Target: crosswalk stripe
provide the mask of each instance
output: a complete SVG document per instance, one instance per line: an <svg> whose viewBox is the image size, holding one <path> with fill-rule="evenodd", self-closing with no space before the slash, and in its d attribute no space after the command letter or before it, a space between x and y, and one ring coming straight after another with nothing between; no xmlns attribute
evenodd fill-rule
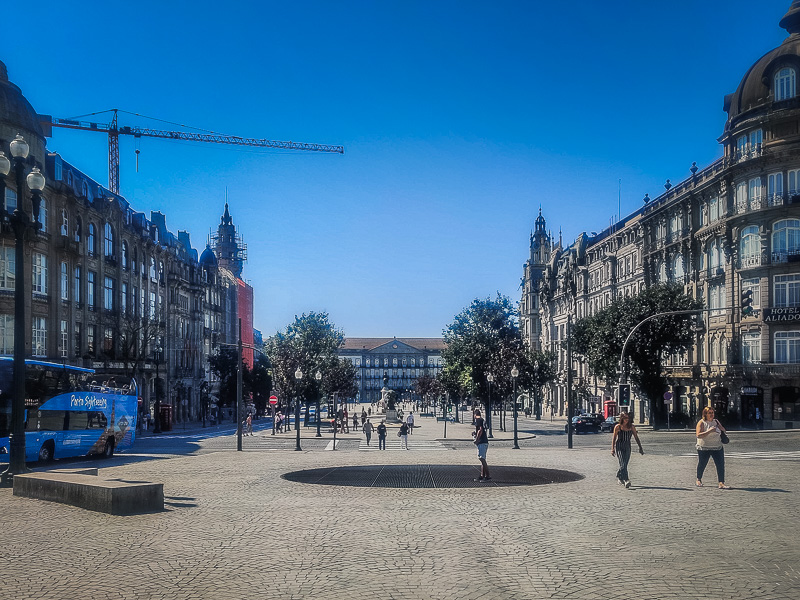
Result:
<svg viewBox="0 0 800 600"><path fill-rule="evenodd" d="M436 451L449 449L436 440L413 440L408 443L409 450L431 450ZM378 451L378 441L376 437L373 437L369 446L363 438L358 446L360 451ZM403 450L400 439L393 439L387 438L386 443L386 450Z"/></svg>

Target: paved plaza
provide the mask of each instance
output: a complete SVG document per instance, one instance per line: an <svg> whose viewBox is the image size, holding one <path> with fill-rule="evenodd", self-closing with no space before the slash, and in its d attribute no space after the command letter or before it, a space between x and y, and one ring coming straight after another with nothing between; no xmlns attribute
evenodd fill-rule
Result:
<svg viewBox="0 0 800 600"><path fill-rule="evenodd" d="M584 476L579 481L544 485L469 488L401 488L319 485L289 481L281 476L291 471L374 465L466 465L479 467L466 425L448 424L448 440L442 440L442 423L420 418L408 451L362 449L365 445L356 434L344 435L337 452L327 451L331 438L304 440L304 452L293 452L293 434L271 437L267 431L245 439L245 452L235 452L235 438L224 432L141 438L131 453L107 461L87 460L107 478L164 482L166 511L122 518L62 505L15 497L6 489L0 490L5 571L0 581L0 598L67 600L89 598L137 599L368 598L405 599L561 598L566 599L800 599L800 535L796 494L800 493L799 434L792 432L733 433L727 464L730 491L718 491L712 466L706 473L707 487L695 488L691 433L640 432L647 454L631 458L632 489L626 490L615 483L616 460L610 456L608 434L576 436L576 447L568 451L562 423L528 423L521 450L511 450L508 433L499 433L489 452L489 464L567 470ZM85 462L71 461L51 467L74 467Z"/></svg>

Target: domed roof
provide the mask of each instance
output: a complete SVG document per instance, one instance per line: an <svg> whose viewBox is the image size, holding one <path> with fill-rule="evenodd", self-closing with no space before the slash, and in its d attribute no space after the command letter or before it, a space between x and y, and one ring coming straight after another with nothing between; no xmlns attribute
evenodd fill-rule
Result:
<svg viewBox="0 0 800 600"><path fill-rule="evenodd" d="M16 132L25 134L29 132L38 136L43 143L44 137L37 113L23 95L20 89L9 81L6 65L0 61L0 124Z"/></svg>
<svg viewBox="0 0 800 600"><path fill-rule="evenodd" d="M771 92L773 85L773 77L778 69L792 65L800 70L800 0L794 0L789 10L780 22L780 26L786 29L790 35L779 47L766 54L760 59L748 70L734 94L726 96L724 109L728 112L729 118L726 129L730 129L734 120L743 113L771 102Z"/></svg>
<svg viewBox="0 0 800 600"><path fill-rule="evenodd" d="M206 248L200 256L199 263L204 266L217 266L217 261L216 256L213 251L207 243Z"/></svg>

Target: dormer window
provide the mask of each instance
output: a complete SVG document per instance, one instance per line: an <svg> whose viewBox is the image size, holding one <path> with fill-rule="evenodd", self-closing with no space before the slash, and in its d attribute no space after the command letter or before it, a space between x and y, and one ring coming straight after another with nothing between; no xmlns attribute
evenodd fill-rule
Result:
<svg viewBox="0 0 800 600"><path fill-rule="evenodd" d="M774 98L776 102L796 97L796 74L794 69L790 67L780 69L776 74L774 82Z"/></svg>

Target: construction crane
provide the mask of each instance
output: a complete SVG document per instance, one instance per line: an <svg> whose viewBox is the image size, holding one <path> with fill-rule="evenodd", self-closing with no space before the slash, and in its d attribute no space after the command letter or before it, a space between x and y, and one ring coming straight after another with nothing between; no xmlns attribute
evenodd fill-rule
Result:
<svg viewBox="0 0 800 600"><path fill-rule="evenodd" d="M114 194L119 194L119 135L129 135L135 138L149 137L201 142L269 148L335 153L344 154L344 147L340 145L279 141L218 134L212 132L202 133L175 131L167 131L136 127L118 126L118 109L111 109L113 116L112 121L108 124L57 118L41 114L39 118L44 130L49 132L51 127L55 127L107 133L109 150L109 188Z"/></svg>

